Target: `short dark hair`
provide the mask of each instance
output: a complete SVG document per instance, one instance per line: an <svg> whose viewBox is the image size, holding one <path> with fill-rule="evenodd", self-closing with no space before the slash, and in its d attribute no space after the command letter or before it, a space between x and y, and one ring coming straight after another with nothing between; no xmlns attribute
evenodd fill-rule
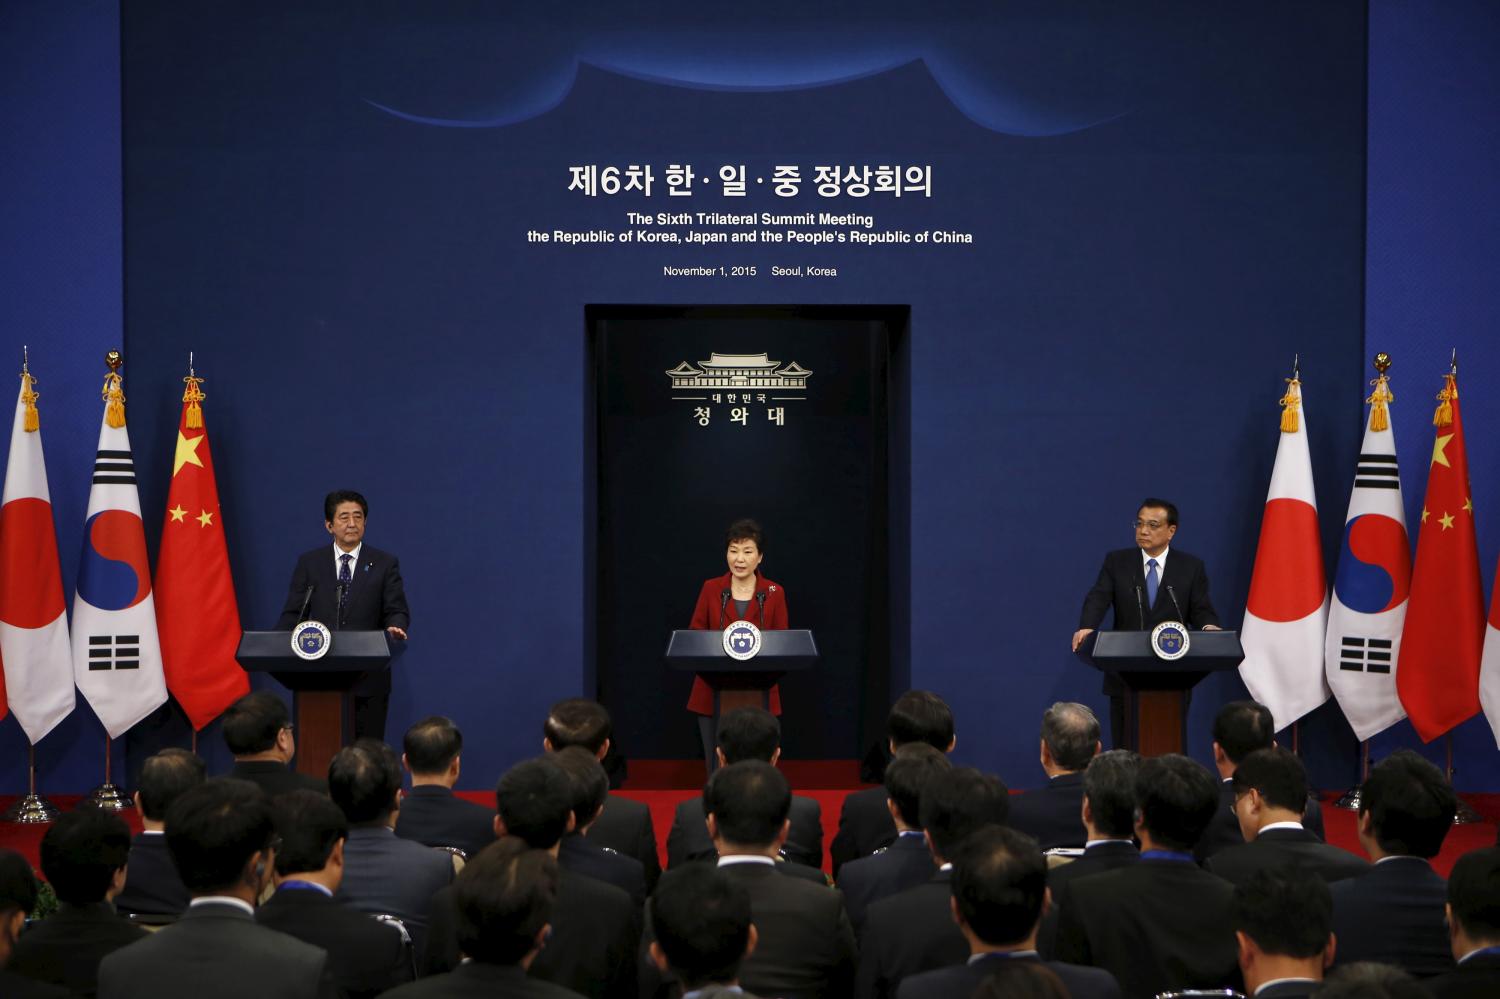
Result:
<svg viewBox="0 0 1500 999"><path fill-rule="evenodd" d="M1346 964L1334 969L1326 978L1317 991L1318 999L1431 999L1431 993L1407 972L1395 965L1372 961Z"/></svg>
<svg viewBox="0 0 1500 999"><path fill-rule="evenodd" d="M764 536L760 523L750 518L740 518L730 524L726 531L726 547L734 542L748 540L754 542L757 548L761 553L765 553Z"/></svg>
<svg viewBox="0 0 1500 999"><path fill-rule="evenodd" d="M951 859L964 840L981 827L990 824L1004 824L1008 818L1010 805L1008 788L997 776L985 774L974 768L966 767L941 771L931 776L922 792L920 806L921 824L931 841L933 848L940 856Z"/></svg>
<svg viewBox="0 0 1500 999"><path fill-rule="evenodd" d="M925 690L911 690L901 695L892 706L887 719L888 739L897 746L915 742L924 742L945 753L954 742L954 721L951 709L938 695Z"/></svg>
<svg viewBox="0 0 1500 999"><path fill-rule="evenodd" d="M1101 832L1115 838L1128 839L1134 835L1135 789L1135 777L1140 761L1139 754L1129 750L1110 750L1102 753L1089 762L1084 774L1084 797L1088 801L1094 826Z"/></svg>
<svg viewBox="0 0 1500 999"><path fill-rule="evenodd" d="M790 787L784 776L771 764L758 760L746 760L716 769L704 790L704 814L713 816L722 839L731 844L749 847L763 847L772 844L780 833L789 813L792 799Z"/></svg>
<svg viewBox="0 0 1500 999"><path fill-rule="evenodd" d="M403 748L407 764L413 774L439 774L445 771L461 753L463 744L462 734L452 720L443 716L430 716L413 724L406 732L403 739Z"/></svg>
<svg viewBox="0 0 1500 999"><path fill-rule="evenodd" d="M1142 823L1155 843L1163 848L1187 851L1193 848L1220 807L1218 782L1201 764L1179 753L1142 759L1135 778L1136 808Z"/></svg>
<svg viewBox="0 0 1500 999"><path fill-rule="evenodd" d="M1041 729L1041 737L1057 765L1068 771L1080 771L1086 767L1099 748L1101 730L1099 720L1087 706L1074 702L1056 702L1044 712Z"/></svg>
<svg viewBox="0 0 1500 999"><path fill-rule="evenodd" d="M1255 790L1269 806L1294 811L1301 814L1306 807L1308 790L1306 771L1302 760L1290 751L1277 747L1252 752L1239 762L1232 778L1232 788L1236 796Z"/></svg>
<svg viewBox="0 0 1500 999"><path fill-rule="evenodd" d="M330 762L327 776L330 796L344 813L351 826L382 821L397 807L397 795L402 785L400 766L394 751L382 742L369 738L362 738L338 751Z"/></svg>
<svg viewBox="0 0 1500 999"><path fill-rule="evenodd" d="M0 916L8 915L12 912L19 911L29 916L35 909L38 895L38 883L29 862L18 852L5 848L0 848Z"/></svg>
<svg viewBox="0 0 1500 999"><path fill-rule="evenodd" d="M40 844L41 869L60 901L80 906L103 902L117 871L126 866L131 838L129 826L115 813L86 803L73 811L61 814L46 832Z"/></svg>
<svg viewBox="0 0 1500 999"><path fill-rule="evenodd" d="M1447 897L1452 910L1452 915L1466 935L1475 942L1490 944L1500 941L1500 849L1490 847L1472 851L1461 856L1454 865L1447 881Z"/></svg>
<svg viewBox="0 0 1500 999"><path fill-rule="evenodd" d="M482 849L459 873L453 886L457 939L461 952L479 963L516 965L537 946L537 936L551 918L557 890L558 872L556 861L545 851L533 848L514 837L506 837Z"/></svg>
<svg viewBox="0 0 1500 999"><path fill-rule="evenodd" d="M221 892L240 884L245 867L256 853L271 847L275 832L270 800L257 785L239 779L221 777L209 779L179 796L168 809L165 833L170 854L186 887L195 895Z"/></svg>
<svg viewBox="0 0 1500 999"><path fill-rule="evenodd" d="M273 692L262 690L246 694L231 705L222 716L221 729L226 745L233 756L242 756L265 752L275 747L280 730L290 726L290 717L285 702Z"/></svg>
<svg viewBox="0 0 1500 999"><path fill-rule="evenodd" d="M651 921L655 936L674 974L680 979L685 991L710 983L724 983L736 979L747 946L751 921L751 901L746 889L709 863L696 863L676 866L662 875L651 898Z"/></svg>
<svg viewBox="0 0 1500 999"><path fill-rule="evenodd" d="M920 803L923 790L935 774L951 769L952 763L945 754L925 743L912 743L899 748L884 773L884 783L888 796L895 804L903 822L910 828L920 828L921 820Z"/></svg>
<svg viewBox="0 0 1500 999"><path fill-rule="evenodd" d="M325 522L332 522L337 507L347 502L354 502L360 507L362 516L368 518L368 505L364 495L354 490L341 489L330 492L325 498L324 504Z"/></svg>
<svg viewBox="0 0 1500 999"><path fill-rule="evenodd" d="M1035 929L1041 916L1047 884L1047 866L1036 840L1021 832L1000 825L987 825L977 829L964 840L955 857L951 883L952 895L964 920L979 938L989 945L1007 945L1021 942Z"/></svg>
<svg viewBox="0 0 1500 999"><path fill-rule="evenodd" d="M1330 890L1322 879L1294 867L1261 869L1235 887L1231 903L1232 928L1249 936L1264 953L1294 958L1310 958L1322 953L1327 947L1332 930L1333 910Z"/></svg>
<svg viewBox="0 0 1500 999"><path fill-rule="evenodd" d="M280 843L275 860L276 873L284 877L300 873L320 871L326 865L337 842L348 836L348 822L343 812L327 795L315 790L303 788L282 794L273 799L273 815Z"/></svg>
<svg viewBox="0 0 1500 999"><path fill-rule="evenodd" d="M598 702L582 698L569 698L553 705L544 724L544 735L553 750L559 750L572 746L582 746L596 755L612 734L612 722L608 710Z"/></svg>
<svg viewBox="0 0 1500 999"><path fill-rule="evenodd" d="M136 785L143 817L155 821L163 821L170 804L182 793L206 780L206 769L204 760L185 749L171 746L150 757L143 763Z"/></svg>
<svg viewBox="0 0 1500 999"><path fill-rule="evenodd" d="M1212 736L1229 760L1237 765L1248 754L1257 750L1269 748L1273 745L1275 733L1273 716L1266 706L1252 700L1241 700L1228 703L1218 711L1213 725Z"/></svg>
<svg viewBox="0 0 1500 999"><path fill-rule="evenodd" d="M1452 824L1459 801L1446 777L1434 764L1412 750L1398 750L1374 766L1362 786L1359 815L1370 814L1373 834L1381 849L1390 854L1413 856L1429 859L1437 855Z"/></svg>
<svg viewBox="0 0 1500 999"><path fill-rule="evenodd" d="M595 819L608 798L608 776L597 758L582 746L571 746L554 753L555 762L566 775L570 802L577 827L581 831Z"/></svg>
<svg viewBox="0 0 1500 999"><path fill-rule="evenodd" d="M1179 510L1172 502L1156 497L1147 497L1138 504L1137 513L1142 509L1151 508L1157 508L1164 509L1167 515L1167 524L1171 526L1177 526L1179 522Z"/></svg>
<svg viewBox="0 0 1500 999"><path fill-rule="evenodd" d="M522 839L528 846L539 849L549 849L558 843L566 830L569 817L573 814L573 797L570 777L552 753L520 762L509 769L500 779L496 787L496 808L507 834Z"/></svg>
<svg viewBox="0 0 1500 999"><path fill-rule="evenodd" d="M779 721L770 712L758 707L745 707L732 710L722 715L717 728L717 744L724 754L726 763L732 764L747 759L754 759L769 762L780 745L781 730Z"/></svg>

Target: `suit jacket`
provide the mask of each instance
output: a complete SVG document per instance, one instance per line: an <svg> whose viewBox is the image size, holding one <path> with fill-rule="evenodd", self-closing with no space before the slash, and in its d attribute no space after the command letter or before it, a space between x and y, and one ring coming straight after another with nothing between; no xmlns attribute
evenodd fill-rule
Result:
<svg viewBox="0 0 1500 999"><path fill-rule="evenodd" d="M430 904L435 893L453 880L453 862L448 854L397 837L390 828L383 826L352 826L345 843L343 880L335 897L355 909L366 913L395 915L404 922L412 939L415 952L420 954L424 945Z"/></svg>
<svg viewBox="0 0 1500 999"><path fill-rule="evenodd" d="M1338 941L1335 959L1336 965L1372 960L1399 965L1414 976L1423 977L1445 973L1455 968L1445 924L1446 882L1424 859L1398 856L1375 864L1362 877L1346 879L1330 886L1333 902L1334 930Z"/></svg>
<svg viewBox="0 0 1500 999"><path fill-rule="evenodd" d="M1057 975L1072 999L1121 999L1120 986L1107 971L1053 961L1044 961L1037 957L1013 957L991 956L910 976L902 981L896 993L898 999L960 999L971 996L986 979L1011 967L1029 965L1044 967Z"/></svg>
<svg viewBox="0 0 1500 999"><path fill-rule="evenodd" d="M286 764L269 760L237 761L227 776L256 784L268 795L274 797L291 791L304 789L313 790L324 794L328 794L327 781L299 773Z"/></svg>
<svg viewBox="0 0 1500 999"><path fill-rule="evenodd" d="M860 958L856 992L857 999L892 999L904 978L932 970L962 964L971 955L968 943L951 917L951 869L939 871L925 883L876 902L867 909L860 941Z"/></svg>
<svg viewBox="0 0 1500 999"><path fill-rule="evenodd" d="M277 630L288 630L299 623L299 614L309 585L315 587L305 617L322 622L332 630L379 630L389 627L409 628L410 617L397 557L365 543L361 546L357 563L353 568L342 624L338 622L337 576L333 547L331 543L300 555L292 575L287 600L277 624ZM389 670L381 669L365 674L353 691L360 694L388 693L390 689Z"/></svg>
<svg viewBox="0 0 1500 999"><path fill-rule="evenodd" d="M592 999L635 999L637 982L635 960L641 932L639 911L628 894L616 887L576 873L561 870L551 923L552 933L527 972L530 976L574 991ZM452 887L434 895L427 951L421 966L423 976L454 970L460 961Z"/></svg>
<svg viewBox="0 0 1500 999"><path fill-rule="evenodd" d="M1220 851L1228 847L1245 843L1233 810L1234 795L1231 778L1221 780L1220 793L1221 808L1217 809L1194 850L1195 857L1201 864ZM1325 840L1324 821L1320 801L1310 796L1302 817L1303 826L1320 840Z"/></svg>
<svg viewBox="0 0 1500 999"><path fill-rule="evenodd" d="M315 889L283 887L257 909L255 922L327 951L329 971L334 982L348 999L362 999L375 996L415 977L413 958L395 927L379 923L370 915L356 911Z"/></svg>
<svg viewBox="0 0 1500 999"><path fill-rule="evenodd" d="M667 840L668 866L673 867L686 862L717 858L717 853L707 831L702 796L679 802ZM791 830L781 853L786 860L821 869L823 856L821 806L816 799L793 795L789 817Z"/></svg>
<svg viewBox="0 0 1500 999"><path fill-rule="evenodd" d="M588 838L592 843L611 849L624 856L633 858L641 863L645 877L647 893L653 891L661 870L657 839L649 807L646 803L615 794L609 794L603 812L588 829Z"/></svg>
<svg viewBox="0 0 1500 999"><path fill-rule="evenodd" d="M1046 850L1061 847L1083 847L1089 837L1081 819L1081 809L1084 793L1082 771L1055 776L1043 787L1011 797L1008 825L1037 839L1041 849Z"/></svg>
<svg viewBox="0 0 1500 999"><path fill-rule="evenodd" d="M255 923L252 916L229 904L210 903L191 907L179 920L142 940L107 955L99 967L99 999L243 999L313 999L333 995L331 979L325 979L327 956L323 950Z"/></svg>
<svg viewBox="0 0 1500 999"><path fill-rule="evenodd" d="M1489 999L1500 994L1500 953L1480 953L1457 965L1455 969L1423 982L1435 999Z"/></svg>
<svg viewBox="0 0 1500 999"><path fill-rule="evenodd" d="M1237 885L1245 882L1256 872L1263 869L1292 867L1312 873L1329 883L1366 874L1371 867L1364 859L1338 847L1326 844L1304 829L1281 828L1264 831L1253 841L1224 849L1209 859L1205 865L1206 869Z"/></svg>
<svg viewBox="0 0 1500 999"><path fill-rule="evenodd" d="M156 915L178 915L186 909L191 897L168 850L164 833L140 832L132 839L125 887L114 901L116 911L124 913L140 913Z"/></svg>
<svg viewBox="0 0 1500 999"><path fill-rule="evenodd" d="M109 953L145 938L148 933L118 915L108 903L80 906L62 903L53 915L32 924L19 936L7 967L12 971L36 980L62 986L75 995L91 997L96 994L100 961Z"/></svg>
<svg viewBox="0 0 1500 999"><path fill-rule="evenodd" d="M1070 884L1078 879L1109 870L1138 863L1140 859L1139 851L1132 842L1104 841L1087 848L1082 855L1073 860L1048 869L1047 880L1053 903L1043 915L1038 934L1037 949L1044 959L1054 956L1058 918Z"/></svg>
<svg viewBox="0 0 1500 999"><path fill-rule="evenodd" d="M883 785L850 793L843 799L838 828L830 846L830 856L836 880L844 863L872 854L879 848L891 845L897 837L897 830L887 808L888 795Z"/></svg>
<svg viewBox="0 0 1500 999"><path fill-rule="evenodd" d="M1144 860L1138 863L1072 881L1060 911L1055 952L1058 960L1104 968L1114 975L1128 999L1148 999L1163 991L1198 988L1238 988L1240 983L1236 942L1229 914L1233 885L1189 862Z"/></svg>
<svg viewBox="0 0 1500 999"><path fill-rule="evenodd" d="M741 619L750 621L763 630L783 630L788 628L785 589L757 573L756 594L748 604L746 615L742 618L732 597L725 601L722 595L731 588L732 575L726 571L724 575L706 580L701 588L689 629L722 631L730 623ZM700 715L714 714L713 689L700 677L695 676L687 710ZM781 715L779 686L773 685L768 695L769 709L775 715Z"/></svg>
<svg viewBox="0 0 1500 999"><path fill-rule="evenodd" d="M871 904L927 882L938 872L930 852L921 834L916 834L900 835L892 845L868 857L859 858L844 865L839 875L838 886L844 896L845 904L856 933L861 933L867 910Z"/></svg>
<svg viewBox="0 0 1500 999"><path fill-rule="evenodd" d="M578 994L544 980L531 977L517 965L495 965L472 961L459 966L451 972L422 979L399 987L385 994L385 999L578 999Z"/></svg>
<svg viewBox="0 0 1500 999"><path fill-rule="evenodd" d="M70 999L72 994L62 987L38 981L12 972L4 968L0 968L0 995L10 999Z"/></svg>
<svg viewBox="0 0 1500 999"><path fill-rule="evenodd" d="M415 841L429 847L451 846L460 848L471 858L487 845L495 841L494 824L495 810L458 797L446 786L425 784L412 787L403 797L394 832L399 837Z"/></svg>
<svg viewBox="0 0 1500 999"><path fill-rule="evenodd" d="M625 891L631 898L638 910L644 904L647 894L643 866L632 857L618 853L593 841L592 834L586 836L576 833L566 833L560 843L558 862L563 869L613 885Z"/></svg>

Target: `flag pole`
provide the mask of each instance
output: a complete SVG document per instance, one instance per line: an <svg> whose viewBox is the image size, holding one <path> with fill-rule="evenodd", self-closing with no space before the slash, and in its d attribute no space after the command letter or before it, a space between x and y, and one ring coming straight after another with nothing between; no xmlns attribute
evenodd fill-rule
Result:
<svg viewBox="0 0 1500 999"><path fill-rule="evenodd" d="M1453 824L1458 825L1479 823L1483 820L1474 809L1466 802L1459 797ZM1445 736L1445 755L1446 759L1445 772L1448 782L1452 785L1455 772L1453 764L1453 737L1451 729Z"/></svg>
<svg viewBox="0 0 1500 999"><path fill-rule="evenodd" d="M105 748L105 770L104 783L94 789L89 795L87 800L97 807L112 811L121 811L132 807L132 802L112 780L112 763L111 740L106 732L104 744Z"/></svg>
<svg viewBox="0 0 1500 999"><path fill-rule="evenodd" d="M61 813L51 802L36 794L36 774L35 745L28 743L28 754L29 790L26 796L11 806L3 816L4 821L25 825L34 825L51 823Z"/></svg>
<svg viewBox="0 0 1500 999"><path fill-rule="evenodd" d="M1359 781L1335 802L1335 807L1346 810L1358 811L1361 804L1361 794L1363 782L1368 778L1369 770L1369 739L1361 741L1361 768Z"/></svg>

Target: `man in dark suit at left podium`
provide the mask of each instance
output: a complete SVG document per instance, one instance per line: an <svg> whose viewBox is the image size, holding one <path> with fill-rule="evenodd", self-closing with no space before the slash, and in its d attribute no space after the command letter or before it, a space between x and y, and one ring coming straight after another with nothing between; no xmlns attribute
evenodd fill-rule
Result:
<svg viewBox="0 0 1500 999"><path fill-rule="evenodd" d="M368 511L367 500L358 492L338 489L324 498L325 527L333 539L332 551L325 547L304 553L298 560L291 582L288 598L276 628L287 631L304 619L318 620L333 630L385 630L395 639L406 640L409 614L397 557L363 543ZM384 729L391 686L387 669L365 674L354 688L354 736L384 740Z"/></svg>

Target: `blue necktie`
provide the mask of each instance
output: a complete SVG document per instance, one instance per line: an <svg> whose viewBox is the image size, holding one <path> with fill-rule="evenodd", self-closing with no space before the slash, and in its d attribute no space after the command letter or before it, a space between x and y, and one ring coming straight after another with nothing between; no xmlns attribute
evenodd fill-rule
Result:
<svg viewBox="0 0 1500 999"><path fill-rule="evenodd" d="M1146 576L1146 590L1148 606L1154 606L1157 597L1159 585L1158 562L1153 558L1147 561L1148 570Z"/></svg>
<svg viewBox="0 0 1500 999"><path fill-rule="evenodd" d="M341 586L339 599L338 614L340 623L343 621L347 605L350 587L352 581L351 564L352 556L346 553L340 556L340 567L338 579Z"/></svg>

